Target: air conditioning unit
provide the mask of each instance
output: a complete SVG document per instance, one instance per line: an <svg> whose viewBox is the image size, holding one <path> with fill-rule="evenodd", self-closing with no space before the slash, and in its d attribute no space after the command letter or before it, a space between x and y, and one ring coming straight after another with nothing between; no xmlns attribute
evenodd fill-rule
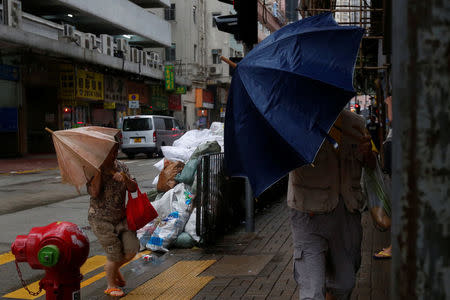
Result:
<svg viewBox="0 0 450 300"><path fill-rule="evenodd" d="M114 54L114 41L112 36L104 34L102 34L100 35L101 43L101 47L102 53L106 55L113 56Z"/></svg>
<svg viewBox="0 0 450 300"><path fill-rule="evenodd" d="M96 35L91 33L86 33L82 35L83 39L82 37L81 47L84 48L91 50L93 50L95 46L96 39Z"/></svg>
<svg viewBox="0 0 450 300"><path fill-rule="evenodd" d="M20 28L22 23L22 11L21 2L17 0L4 0L2 4L6 4L5 17L6 17L5 24L12 27ZM2 7L5 8L5 6Z"/></svg>
<svg viewBox="0 0 450 300"><path fill-rule="evenodd" d="M117 46L117 50L122 52L125 53L126 53L128 45L128 40L120 38L118 38L117 40L116 38Z"/></svg>
<svg viewBox="0 0 450 300"><path fill-rule="evenodd" d="M151 64L150 53L146 51L142 51L141 56L141 64L144 66L151 66Z"/></svg>
<svg viewBox="0 0 450 300"><path fill-rule="evenodd" d="M216 65L214 66L210 66L209 69L209 74L212 75L217 75L222 74L223 70L223 67L220 65Z"/></svg>
<svg viewBox="0 0 450 300"><path fill-rule="evenodd" d="M155 58L154 59L155 55L155 52L150 51L149 53L148 51L148 65L153 68L154 68L158 67L155 65L157 64Z"/></svg>
<svg viewBox="0 0 450 300"><path fill-rule="evenodd" d="M75 27L71 25L67 24L64 24L63 33L63 37L69 38L71 39L75 39Z"/></svg>
<svg viewBox="0 0 450 300"><path fill-rule="evenodd" d="M141 55L142 50L136 49L138 48L131 48L131 61L136 63L140 63Z"/></svg>

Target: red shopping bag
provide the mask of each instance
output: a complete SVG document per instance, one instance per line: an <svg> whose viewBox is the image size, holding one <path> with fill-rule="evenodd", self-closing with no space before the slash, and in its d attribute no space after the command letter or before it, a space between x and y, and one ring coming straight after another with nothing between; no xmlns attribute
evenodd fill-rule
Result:
<svg viewBox="0 0 450 300"><path fill-rule="evenodd" d="M135 231L143 227L159 215L151 204L146 194L140 192L139 188L137 188L137 197L133 198L130 192L128 190L128 202L126 207L126 211L128 227L130 230Z"/></svg>

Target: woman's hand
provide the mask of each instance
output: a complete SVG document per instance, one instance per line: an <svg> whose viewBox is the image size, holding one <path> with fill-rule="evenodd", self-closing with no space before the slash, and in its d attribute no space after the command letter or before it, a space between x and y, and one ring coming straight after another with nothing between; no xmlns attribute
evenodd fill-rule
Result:
<svg viewBox="0 0 450 300"><path fill-rule="evenodd" d="M135 192L137 189L137 184L134 180L130 179L128 175L124 172L117 172L113 174L113 179L118 182L123 182L126 184L127 190L131 192Z"/></svg>
<svg viewBox="0 0 450 300"><path fill-rule="evenodd" d="M123 174L125 173L121 172L115 172L113 176L113 180L114 180L118 182L124 182L125 180L125 176Z"/></svg>

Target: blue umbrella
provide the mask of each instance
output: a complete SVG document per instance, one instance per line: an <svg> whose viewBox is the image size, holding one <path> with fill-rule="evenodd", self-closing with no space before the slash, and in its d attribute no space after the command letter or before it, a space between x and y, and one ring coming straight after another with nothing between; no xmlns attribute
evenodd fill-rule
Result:
<svg viewBox="0 0 450 300"><path fill-rule="evenodd" d="M357 53L364 30L358 27L338 26L330 12L301 20L286 26L275 32L260 43L237 65L230 87L225 124L225 167L228 175L248 177L255 196L259 196L262 192L294 169L303 165L312 163L331 127L346 104L355 94L352 82L353 72Z"/></svg>

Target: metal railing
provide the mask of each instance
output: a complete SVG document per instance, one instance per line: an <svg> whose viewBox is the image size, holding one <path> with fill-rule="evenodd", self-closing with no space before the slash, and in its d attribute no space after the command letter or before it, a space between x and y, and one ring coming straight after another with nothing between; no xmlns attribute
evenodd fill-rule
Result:
<svg viewBox="0 0 450 300"><path fill-rule="evenodd" d="M197 170L197 194L194 202L197 209L196 227L197 235L201 237L202 244L210 244L214 242L217 236L240 224L245 216L245 211L243 206L244 198L244 182L242 178L229 178L224 175L224 153L206 155L201 157Z"/></svg>

